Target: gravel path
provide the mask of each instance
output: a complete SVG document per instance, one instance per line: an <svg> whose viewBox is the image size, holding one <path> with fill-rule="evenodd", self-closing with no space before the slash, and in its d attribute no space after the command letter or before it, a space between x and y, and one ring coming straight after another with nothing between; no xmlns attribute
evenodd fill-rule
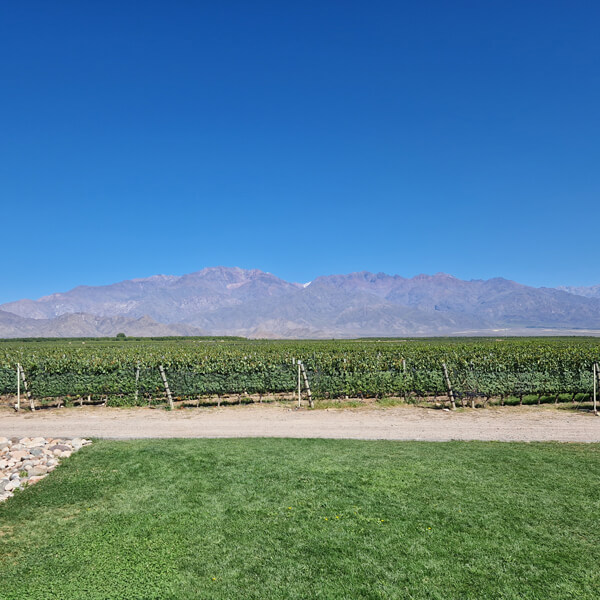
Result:
<svg viewBox="0 0 600 600"><path fill-rule="evenodd" d="M373 439L446 441L451 440L548 441L600 442L600 419L589 412L576 412L549 406L533 407L505 407L447 412L440 410L411 407L310 410L295 410L287 407L254 405L250 406L176 410L172 412L145 408L128 409L95 407L59 409L16 413L8 409L0 411L0 436L89 437L117 439L186 437L269 437Z"/></svg>

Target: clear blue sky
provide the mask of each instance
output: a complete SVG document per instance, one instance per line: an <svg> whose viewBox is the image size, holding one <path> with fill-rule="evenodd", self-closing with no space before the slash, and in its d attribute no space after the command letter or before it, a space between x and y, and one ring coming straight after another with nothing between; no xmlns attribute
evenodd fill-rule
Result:
<svg viewBox="0 0 600 600"><path fill-rule="evenodd" d="M180 274L218 265L260 268L292 281L309 281L317 275L365 270L411 275L444 271L465 279L502 276L533 285L600 284L600 4L596 1L350 2L236 2L65 0L57 2L23 0L0 5L0 193L3 219L0 302L66 290L78 284L100 284L159 273Z"/></svg>

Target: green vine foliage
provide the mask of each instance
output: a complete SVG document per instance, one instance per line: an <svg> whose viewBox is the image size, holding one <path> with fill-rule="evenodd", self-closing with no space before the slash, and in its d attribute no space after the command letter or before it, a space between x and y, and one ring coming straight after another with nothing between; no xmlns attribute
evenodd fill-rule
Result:
<svg viewBox="0 0 600 600"><path fill-rule="evenodd" d="M491 397L529 394L548 395L590 393L592 386L592 364L600 361L600 340L595 338L419 339L400 340L396 339L328 341L262 341L189 338L180 340L72 340L0 341L0 395L14 394L16 390L16 366L22 364L32 395L41 401L57 398L75 399L86 395L108 398L112 404L142 404L165 393L158 366L164 366L173 395L182 399L223 394L265 394L295 391L297 383L296 358L303 360L315 397L441 396L447 392L441 363L448 366L453 387L458 395Z"/></svg>

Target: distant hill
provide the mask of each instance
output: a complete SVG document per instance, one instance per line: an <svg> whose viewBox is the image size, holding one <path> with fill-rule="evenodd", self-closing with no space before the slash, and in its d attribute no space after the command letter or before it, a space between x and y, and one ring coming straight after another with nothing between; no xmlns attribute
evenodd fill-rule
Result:
<svg viewBox="0 0 600 600"><path fill-rule="evenodd" d="M600 298L600 285L595 285L593 286L584 287L566 286L559 286L557 289L573 294L591 298Z"/></svg>
<svg viewBox="0 0 600 600"><path fill-rule="evenodd" d="M0 307L0 337L108 335L122 331L128 335L240 335L252 337L287 337L292 338L325 337L439 335L564 332L587 330L600 331L600 298L572 293L566 289L534 288L501 278L465 281L442 273L405 278L397 275L364 272L319 277L307 285L287 282L271 274L256 270L215 267L178 277L162 275L125 281L105 286L81 286L35 300L23 299Z"/></svg>
<svg viewBox="0 0 600 600"><path fill-rule="evenodd" d="M199 335L203 335L203 331L190 326L161 324L146 316L137 319L119 316L109 317L100 317L84 313L64 314L53 319L31 319L0 310L0 337L4 338L21 337L113 337L120 333L133 337Z"/></svg>

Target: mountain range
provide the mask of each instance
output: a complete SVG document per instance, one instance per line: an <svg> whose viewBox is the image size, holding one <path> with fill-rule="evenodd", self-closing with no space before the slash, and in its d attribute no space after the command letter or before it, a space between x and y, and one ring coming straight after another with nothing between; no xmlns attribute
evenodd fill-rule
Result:
<svg viewBox="0 0 600 600"><path fill-rule="evenodd" d="M319 277L308 284L290 283L264 271L222 267L213 267L182 276L159 275L102 286L79 286L67 292L57 293L34 300L25 299L0 305L0 337L79 337L112 336L119 332L134 336L201 335L238 335L263 338L319 338L373 336L477 335L600 333L600 286L585 288L535 288L501 278L465 281L443 273L405 278L398 275L364 272Z"/></svg>
<svg viewBox="0 0 600 600"><path fill-rule="evenodd" d="M557 289L568 292L574 294L592 298L600 298L600 284L586 287L566 286L559 286Z"/></svg>

